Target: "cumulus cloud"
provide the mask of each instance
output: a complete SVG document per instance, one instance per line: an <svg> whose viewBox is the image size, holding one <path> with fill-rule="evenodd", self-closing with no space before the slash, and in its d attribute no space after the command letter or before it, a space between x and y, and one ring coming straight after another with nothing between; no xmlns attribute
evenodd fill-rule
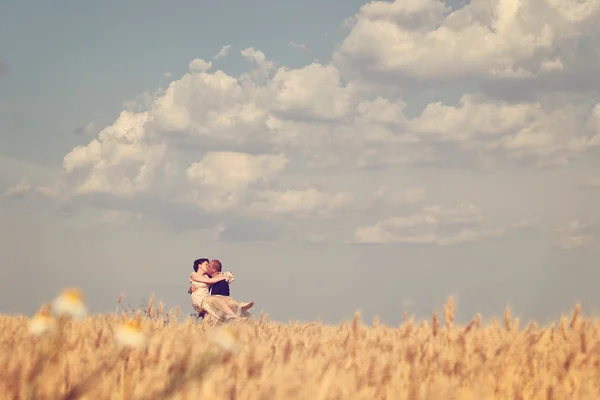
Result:
<svg viewBox="0 0 600 400"><path fill-rule="evenodd" d="M256 200L250 206L252 210L260 215L268 218L274 216L290 216L300 218L324 218L329 217L342 209L352 201L352 195L349 193L330 193L321 191L314 188L303 190L271 191L258 192Z"/></svg>
<svg viewBox="0 0 600 400"><path fill-rule="evenodd" d="M353 242L359 244L412 244L445 246L471 242L487 237L497 237L505 235L506 227L489 228L483 225L483 213L478 207L471 203L462 203L453 207L439 204L426 206L418 213L402 216L390 217L379 221L372 225L358 226L354 232Z"/></svg>
<svg viewBox="0 0 600 400"><path fill-rule="evenodd" d="M159 167L164 167L166 149L163 144L146 141L146 133L143 126L152 118L147 112L135 114L124 110L114 124L100 131L98 138L93 140L86 146L78 146L65 156L63 164L66 190L68 195L80 195L102 193L108 193L118 196L129 196L149 188Z"/></svg>
<svg viewBox="0 0 600 400"><path fill-rule="evenodd" d="M158 178L170 177L181 161L181 154L195 148L199 151L217 149L242 151L285 152L307 168L340 165L367 168L404 164L441 164L448 155L447 146L454 143L456 149L479 159L485 156L502 161L518 161L540 166L565 164L600 144L599 106L587 111L585 106L558 106L543 102L512 104L474 95L464 95L457 106L437 102L427 105L418 117L409 120L404 113L405 103L399 98L386 98L377 93L365 91L359 82L344 82L339 69L333 64L313 64L297 69L277 68L260 51L250 48L241 52L256 63L258 74L231 76L219 70L209 74L210 63L197 58L190 63L190 73L172 82L165 91L152 97L144 111L123 111L115 123L104 129L86 146L77 146L64 159L64 189L72 195L104 193L126 196L150 189ZM587 125L579 122L587 118ZM263 81L270 72L272 77Z"/></svg>
<svg viewBox="0 0 600 400"><path fill-rule="evenodd" d="M208 185L215 185L227 189L236 189L240 187L245 187L250 184L268 178L281 171L289 160L283 155L252 155L244 153L230 152L216 152L207 154L201 161L193 163L186 171L186 176L190 182Z"/></svg>
<svg viewBox="0 0 600 400"><path fill-rule="evenodd" d="M273 79L272 84L276 94L274 101L275 110L291 119L317 119L330 120L341 119L351 111L352 89L348 87L341 87L340 74L337 68L332 65L323 65L314 63L301 69L290 70L280 69Z"/></svg>
<svg viewBox="0 0 600 400"><path fill-rule="evenodd" d="M546 104L542 102L513 104L501 101L496 101L472 95L464 95L457 106L447 106L440 102L428 104L419 117L411 121L412 129L423 135L435 135L437 140L457 143L465 150L496 154L500 153L511 159L528 159L536 165L547 165L566 164L583 152L600 145L600 130L588 130L581 121L597 119L597 110L590 112L585 106L581 107L567 104Z"/></svg>
<svg viewBox="0 0 600 400"><path fill-rule="evenodd" d="M240 76L240 79L246 87L254 87L258 83L262 83L269 78L276 67L276 63L272 60L268 60L263 52L252 47L240 51L240 54L249 61L254 64L255 68L249 72L245 73Z"/></svg>
<svg viewBox="0 0 600 400"><path fill-rule="evenodd" d="M595 25L600 11L600 4L593 0L583 1L576 5L561 0L539 1L488 0L474 1L455 10L451 10L444 2L436 0L417 0L403 1L397 0L393 2L374 1L362 6L355 18L350 34L343 42L335 59L357 70L366 77L379 73L387 73L419 79L445 80L470 77L522 79L563 70L573 65L582 54L572 46L573 40L582 36L597 37L599 32Z"/></svg>
<svg viewBox="0 0 600 400"><path fill-rule="evenodd" d="M304 113L305 118L335 119L348 113L348 95L339 86L339 75L334 66L308 66L306 70L292 71L280 69L271 81L263 85L244 86L242 81L248 77L236 79L219 70L211 74L206 72L209 63L196 59L190 63L190 73L174 82L148 105L147 110L138 112L123 111L115 123L104 129L86 146L78 146L65 156L61 189L69 196L105 193L121 196L130 196L150 189L158 177L163 178L177 167L179 160L177 153L195 145L200 148L208 146L229 148L263 143L265 147L287 150L303 142L297 117ZM261 52L247 48L244 54L256 62L265 71L272 68L272 63L266 60ZM313 127L305 139L315 138L321 143L328 141L327 137L316 138L327 126ZM310 143L311 148L320 144ZM289 122L291 127L283 126Z"/></svg>
<svg viewBox="0 0 600 400"><path fill-rule="evenodd" d="M228 74L203 58L192 59L184 76L173 80L166 89L143 95L129 103L113 124L103 129L87 145L74 147L64 158L62 175L56 185L45 185L43 191L65 201L100 196L129 200L148 196L163 204L192 206L203 213L278 221L318 220L370 209L398 216L387 218L383 214L364 222L357 213L353 240L358 243L419 243L447 245L506 235L517 226L486 226L480 210L472 204L442 206L444 198L428 199L431 205L416 211L428 194L427 184L404 185L379 182L366 189L348 179L326 188L309 177L322 176L327 171L341 171L349 176L358 172L395 169L399 171L422 168L563 167L574 163L600 147L600 104L589 96L585 98L562 92L548 93L526 101L494 97L484 82L499 80L518 82L547 75L561 80L591 56L568 44L597 35L598 4L588 1L567 9L559 0L539 3L529 0L519 2L482 0L452 10L441 1L372 2L364 5L350 22L350 32L329 62L314 62L299 68L285 67L252 46L239 51L249 63L249 69L238 75ZM400 89L404 82L472 81L450 96L439 97L434 90L416 100ZM241 238L233 221L225 221L218 237ZM227 57L232 47L226 44L212 59Z"/></svg>
<svg viewBox="0 0 600 400"><path fill-rule="evenodd" d="M191 72L205 72L211 69L212 67L212 62L208 62L202 59L198 58L191 61L188 66Z"/></svg>
<svg viewBox="0 0 600 400"><path fill-rule="evenodd" d="M289 160L282 154L273 155L267 154L254 155L236 152L215 152L206 154L202 160L191 164L186 171L186 179L193 191L186 198L202 210L208 212L217 213L232 212L243 216L269 219L288 218L310 218L329 217L351 201L351 196L347 193L330 193L314 188L302 190L293 189L281 190L270 189L272 181L284 170Z"/></svg>
<svg viewBox="0 0 600 400"><path fill-rule="evenodd" d="M248 191L252 186L266 183L284 169L288 161L284 155L256 155L234 152L216 152L205 155L203 159L190 165L186 171L186 178L193 188L191 197L196 205L206 211L223 212L239 206L248 195Z"/></svg>

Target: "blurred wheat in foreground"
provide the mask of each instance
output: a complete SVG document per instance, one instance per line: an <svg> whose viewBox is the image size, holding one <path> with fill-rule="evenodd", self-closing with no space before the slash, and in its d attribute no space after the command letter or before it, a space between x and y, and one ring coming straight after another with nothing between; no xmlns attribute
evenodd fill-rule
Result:
<svg viewBox="0 0 600 400"><path fill-rule="evenodd" d="M221 327L196 323L193 319L178 323L173 311L166 313L151 304L144 313L116 313L110 315L82 316L83 300L77 291L67 291L50 306L44 306L35 318L0 316L0 399L7 399L296 399L596 399L600 398L600 327L599 321L582 319L578 306L570 319L565 318L549 328L541 329L534 323L521 330L507 308L502 324L495 320L488 326L483 326L479 315L465 327L453 325L454 309L452 298L444 308L442 320L434 313L431 321L416 324L413 319L406 319L400 327L380 326L376 319L371 326L362 325L358 313L352 321L337 327L319 324L282 324L270 322L261 316L255 320L236 322Z"/></svg>

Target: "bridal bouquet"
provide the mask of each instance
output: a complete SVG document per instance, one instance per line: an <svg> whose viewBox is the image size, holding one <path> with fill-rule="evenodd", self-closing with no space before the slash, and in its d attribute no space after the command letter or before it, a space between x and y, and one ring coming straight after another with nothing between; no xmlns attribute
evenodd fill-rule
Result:
<svg viewBox="0 0 600 400"><path fill-rule="evenodd" d="M234 281L234 274L230 271L226 271L222 274L226 277L226 281L230 284Z"/></svg>

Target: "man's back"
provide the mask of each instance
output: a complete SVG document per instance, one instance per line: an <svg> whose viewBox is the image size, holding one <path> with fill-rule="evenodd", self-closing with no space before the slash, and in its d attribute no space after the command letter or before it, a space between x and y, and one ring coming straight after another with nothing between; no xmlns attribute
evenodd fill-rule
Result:
<svg viewBox="0 0 600 400"><path fill-rule="evenodd" d="M215 295L230 296L230 291L228 282L225 280L223 280L213 284L211 287L211 295Z"/></svg>

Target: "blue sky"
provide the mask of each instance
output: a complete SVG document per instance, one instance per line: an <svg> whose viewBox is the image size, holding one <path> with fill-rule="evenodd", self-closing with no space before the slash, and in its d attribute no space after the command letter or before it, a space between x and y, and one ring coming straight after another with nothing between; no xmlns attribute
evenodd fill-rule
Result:
<svg viewBox="0 0 600 400"><path fill-rule="evenodd" d="M533 1L423 2L368 2L352 1L173 2L137 1L76 4L22 1L0 6L0 33L0 145L0 237L4 242L1 311L30 313L67 284L84 288L92 311L110 311L121 290L131 304L155 294L169 306L180 306L184 315L192 311L185 291L192 260L199 257L220 258L236 275L232 295L253 301L276 320L322 318L330 322L351 317L356 308L396 324L404 311L426 318L452 294L457 298L460 317L469 318L476 312L500 314L507 303L523 318L548 319L568 310L579 301L592 312L600 300L596 290L600 219L599 196L600 103L595 69L600 53L583 43L597 43L600 8L594 5L573 11L560 1L548 2L534 12ZM227 57L214 58L226 46L230 46Z"/></svg>
<svg viewBox="0 0 600 400"><path fill-rule="evenodd" d="M256 4L241 1L224 3L193 1L164 2L156 1L142 1L87 3L57 2L53 3L24 1L5 4L0 19L0 45L4 62L11 67L10 77L2 80L1 139L3 155L18 154L18 157L46 165L55 165L61 161L55 157L86 141L70 134L77 127L96 120L99 126L108 125L121 110L123 101L135 99L142 92L150 92L170 82L163 74L171 73L176 77L184 73L190 60L196 57L214 55L226 44L236 48L257 47L286 65L300 66L316 58L328 58L336 41L343 39L341 23L355 13L361 2L355 1L297 3L293 2L266 1ZM238 58L217 66L227 71L239 72L248 66L245 60ZM307 52L288 46L290 42L310 44L311 51Z"/></svg>

